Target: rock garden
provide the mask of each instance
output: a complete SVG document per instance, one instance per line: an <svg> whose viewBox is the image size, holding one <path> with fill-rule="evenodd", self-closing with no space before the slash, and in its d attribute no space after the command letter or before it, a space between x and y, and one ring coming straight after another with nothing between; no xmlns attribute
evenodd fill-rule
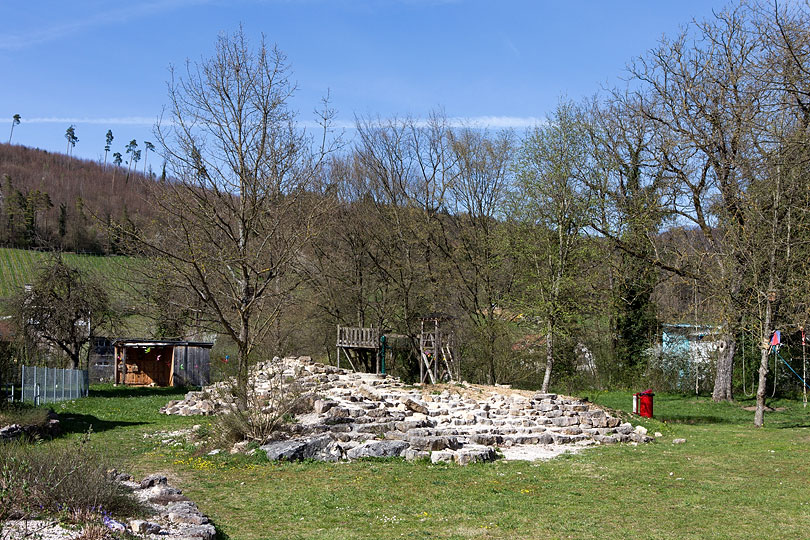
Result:
<svg viewBox="0 0 810 540"><path fill-rule="evenodd" d="M627 442L635 444L652 441L642 426L636 428L591 403L563 396L514 390L506 386L487 386L456 383L429 386L409 385L394 377L354 372L314 362L308 357L289 357L255 366L252 385L260 403L267 403L268 412L285 395L307 405L276 436L279 440L264 441L260 448L270 460L304 460L333 461L393 457L465 464L496 459L538 459L578 450L591 445ZM233 410L234 404L223 385L187 394L184 400L169 402L161 411L173 415L213 415ZM231 452L245 451L247 443L233 445Z"/></svg>

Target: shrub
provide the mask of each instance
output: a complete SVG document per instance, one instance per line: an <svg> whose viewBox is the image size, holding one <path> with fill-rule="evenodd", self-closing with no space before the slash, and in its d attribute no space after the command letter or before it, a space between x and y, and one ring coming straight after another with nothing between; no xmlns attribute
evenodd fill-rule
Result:
<svg viewBox="0 0 810 540"><path fill-rule="evenodd" d="M294 378L285 378L283 374L283 365L277 361L265 363L263 372L270 374L260 387L254 379L249 386L247 396L247 405L243 410L235 406L228 412L219 415L213 423L213 443L227 445L247 440L263 443L276 437L293 419L294 415L301 414L312 410L313 397L305 393ZM220 399L233 403L234 388L227 385L220 388Z"/></svg>
<svg viewBox="0 0 810 540"><path fill-rule="evenodd" d="M27 519L38 516L56 516L75 521L85 521L91 516L105 513L128 516L141 514L142 510L136 500L114 479L107 474L109 468L102 456L88 445L90 433L80 440L66 444L33 445L20 442L12 442L4 444L0 453L0 523L7 519Z"/></svg>

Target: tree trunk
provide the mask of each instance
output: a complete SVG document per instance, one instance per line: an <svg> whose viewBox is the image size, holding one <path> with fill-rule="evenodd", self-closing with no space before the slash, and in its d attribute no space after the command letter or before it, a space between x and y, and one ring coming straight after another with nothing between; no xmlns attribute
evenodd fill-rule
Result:
<svg viewBox="0 0 810 540"><path fill-rule="evenodd" d="M246 348L243 344L239 344L238 349L237 371L236 380L236 387L233 389L236 400L237 409L241 411L247 410L248 374L248 356Z"/></svg>
<svg viewBox="0 0 810 540"><path fill-rule="evenodd" d="M488 354L489 382L491 385L495 385L497 381L496 376L495 358L493 354Z"/></svg>
<svg viewBox="0 0 810 540"><path fill-rule="evenodd" d="M727 334L723 340L724 346L720 349L717 361L717 365L712 398L714 402L727 401L733 401L732 381L734 356L736 349L736 341L733 335Z"/></svg>
<svg viewBox="0 0 810 540"><path fill-rule="evenodd" d="M249 335L248 316L244 312L240 314L240 326L237 345L238 349L238 367L236 381L235 395L237 402L237 408L241 411L247 410L248 402L249 366Z"/></svg>
<svg viewBox="0 0 810 540"><path fill-rule="evenodd" d="M487 354L490 371L491 383L493 385L497 383L496 360L496 349L495 342L497 338L494 328L493 314L490 309L488 320L489 332L487 347L488 347Z"/></svg>
<svg viewBox="0 0 810 540"><path fill-rule="evenodd" d="M754 423L755 427L762 427L764 424L764 416L766 388L766 377L768 372L770 347L769 344L769 338L771 333L772 305L770 297L766 304L766 310L761 347L761 361L759 369L759 373L758 386L756 398L756 409Z"/></svg>
<svg viewBox="0 0 810 540"><path fill-rule="evenodd" d="M756 397L756 409L754 423L755 427L762 427L764 424L764 415L766 388L766 377L768 372L769 354L770 347L763 346L761 353L761 361L759 369L759 374L758 387Z"/></svg>
<svg viewBox="0 0 810 540"><path fill-rule="evenodd" d="M542 393L547 393L548 391L553 363L553 335L551 322L548 325L546 337L546 364L544 378L541 390Z"/></svg>

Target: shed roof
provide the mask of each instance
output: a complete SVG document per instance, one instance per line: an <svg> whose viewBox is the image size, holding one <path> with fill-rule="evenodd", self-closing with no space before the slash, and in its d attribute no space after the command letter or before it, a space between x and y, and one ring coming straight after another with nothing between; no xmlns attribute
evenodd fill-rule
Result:
<svg viewBox="0 0 810 540"><path fill-rule="evenodd" d="M143 338L116 338L111 340L114 346L119 347L146 347L169 346L189 346L207 348L213 347L214 343L210 342L204 342L177 340L141 339Z"/></svg>

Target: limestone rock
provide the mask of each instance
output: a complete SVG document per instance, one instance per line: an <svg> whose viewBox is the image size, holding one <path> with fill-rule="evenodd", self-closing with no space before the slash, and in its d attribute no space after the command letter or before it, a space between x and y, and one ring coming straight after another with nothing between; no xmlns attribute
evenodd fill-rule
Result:
<svg viewBox="0 0 810 540"><path fill-rule="evenodd" d="M140 534L159 534L162 529L159 524L144 520L140 520L136 519L129 522L129 526L131 530L135 533Z"/></svg>
<svg viewBox="0 0 810 540"><path fill-rule="evenodd" d="M216 531L215 526L208 524L185 527L180 534L182 536L173 536L171 540L214 540L216 537Z"/></svg>
<svg viewBox="0 0 810 540"><path fill-rule="evenodd" d="M24 432L22 428L19 424L11 424L0 428L0 440L8 440L15 439L21 436Z"/></svg>
<svg viewBox="0 0 810 540"><path fill-rule="evenodd" d="M349 450L346 454L349 459L356 459L372 457L377 458L398 457L402 455L409 446L408 442L395 440L377 440L367 442Z"/></svg>
<svg viewBox="0 0 810 540"><path fill-rule="evenodd" d="M493 461L498 458L495 451L492 447L480 445L468 445L457 451L455 457L455 461L460 465L466 465L472 463Z"/></svg>
<svg viewBox="0 0 810 540"><path fill-rule="evenodd" d="M140 482L140 487L143 489L149 488L158 485L167 485L167 480L166 476L158 474L154 474L146 477Z"/></svg>
<svg viewBox="0 0 810 540"><path fill-rule="evenodd" d="M408 438L408 441L412 447L422 450L434 451L448 449L455 449L461 446L457 438L452 436L416 436Z"/></svg>
<svg viewBox="0 0 810 540"><path fill-rule="evenodd" d="M309 407L297 416L294 423L285 425L284 439L262 446L269 459L311 459L331 461L361 457L383 457L389 454L417 459L438 452L436 459L443 459L441 452L450 452L454 457L473 444L487 447L521 445L585 445L589 443L646 442L650 440L645 430L622 421L587 401L568 398L549 393L524 394L520 391L495 386L471 388L468 383L438 392L427 385L405 385L396 378L354 372L316 363L308 358L288 357L258 364L251 374L257 392L269 411L275 402L280 383L290 385L298 392L305 388L304 400ZM204 392L189 392L182 402L169 402L163 412L175 414L201 414L210 409L217 412L227 411L235 406L224 382ZM395 452L388 448L380 449L374 445L393 443ZM228 450L239 452L244 444ZM462 457L460 461L479 459Z"/></svg>
<svg viewBox="0 0 810 540"><path fill-rule="evenodd" d="M407 449L403 455L407 461L412 461L420 459L429 459L431 454L430 451L419 450L411 447Z"/></svg>
<svg viewBox="0 0 810 540"><path fill-rule="evenodd" d="M207 524L209 519L200 512L195 503L189 501L172 503L166 510L164 515L170 522L182 524L201 525Z"/></svg>
<svg viewBox="0 0 810 540"><path fill-rule="evenodd" d="M429 411L424 405L418 403L412 399L408 398L403 402L406 408L417 413L427 415Z"/></svg>
<svg viewBox="0 0 810 540"><path fill-rule="evenodd" d="M454 461L455 457L455 453L448 450L440 451L431 452L430 457L432 464L441 463L450 463Z"/></svg>
<svg viewBox="0 0 810 540"><path fill-rule="evenodd" d="M314 412L318 414L322 414L327 412L336 404L333 402L319 399L315 401L313 406Z"/></svg>
<svg viewBox="0 0 810 540"><path fill-rule="evenodd" d="M314 459L318 454L327 449L332 441L332 437L327 434L322 436L306 439L301 439L272 442L261 446L260 449L265 452L269 460L274 461L279 460L294 461L308 459Z"/></svg>

